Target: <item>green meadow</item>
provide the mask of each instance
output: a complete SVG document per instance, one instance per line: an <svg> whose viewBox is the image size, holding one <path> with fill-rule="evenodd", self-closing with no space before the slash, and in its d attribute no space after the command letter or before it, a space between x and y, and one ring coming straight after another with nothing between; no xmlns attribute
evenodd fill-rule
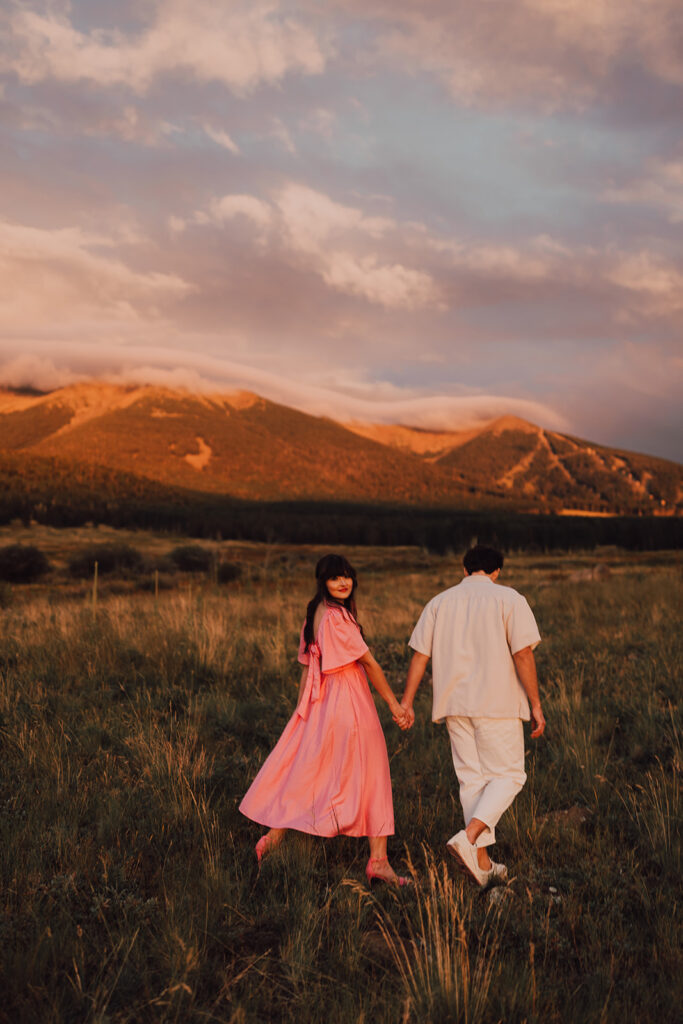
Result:
<svg viewBox="0 0 683 1024"><path fill-rule="evenodd" d="M683 969L680 894L681 565L677 554L598 549L589 553L509 555L501 580L527 595L545 640L536 652L548 729L541 741L528 740L527 785L498 827L497 859L508 863L510 883L482 893L455 872L443 843L462 825L445 727L431 724L429 680L422 685L414 730L402 734L379 705L390 754L397 832L388 845L393 866L416 879L411 890L368 889L364 877L367 843L346 837L324 840L294 834L258 869L252 847L263 830L238 814L237 804L293 711L299 675L295 649L320 547L226 542L206 546L222 561L239 566L237 577L221 585L216 572L172 572L166 556L177 541L160 534L44 528L0 530L0 544L33 543L49 557L51 570L34 584L0 584L0 859L2 888L0 1022L22 1022L229 1022L503 1024L670 1022L681 1019ZM419 548L343 548L359 573L358 613L371 647L399 695L408 661L407 638L426 599L460 579L459 555L438 556ZM96 536L136 546L144 557L137 567L92 579L70 575L67 563Z"/></svg>

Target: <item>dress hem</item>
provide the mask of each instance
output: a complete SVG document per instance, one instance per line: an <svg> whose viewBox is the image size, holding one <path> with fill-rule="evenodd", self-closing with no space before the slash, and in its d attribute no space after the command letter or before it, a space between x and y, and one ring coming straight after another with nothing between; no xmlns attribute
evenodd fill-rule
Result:
<svg viewBox="0 0 683 1024"><path fill-rule="evenodd" d="M293 825L273 824L269 822L252 817L240 809L240 813L249 820L268 828L280 828L299 832L321 838L335 838L333 837L344 835L356 838L368 838L389 837L395 835L395 831L387 832L370 833L365 831L359 831L341 830L334 832L323 832L310 829L305 829L298 825Z"/></svg>

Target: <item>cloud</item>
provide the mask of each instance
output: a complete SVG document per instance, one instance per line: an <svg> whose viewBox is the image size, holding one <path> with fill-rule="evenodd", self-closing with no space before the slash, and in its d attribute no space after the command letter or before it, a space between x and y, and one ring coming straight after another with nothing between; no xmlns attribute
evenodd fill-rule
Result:
<svg viewBox="0 0 683 1024"><path fill-rule="evenodd" d="M642 204L662 211L671 224L683 223L683 159L671 160L657 158L649 161L642 176L626 184L619 186L614 185L604 190L602 197L604 201L623 204Z"/></svg>
<svg viewBox="0 0 683 1024"><path fill-rule="evenodd" d="M508 107L521 101L541 110L581 109L589 103L612 99L627 68L644 73L663 84L683 84L682 40L678 0L576 0L520 0L514 4L482 3L477 0L379 0L370 7L359 0L337 0L337 8L375 24L374 63L408 69L414 74L426 71L438 77L456 100L469 105Z"/></svg>
<svg viewBox="0 0 683 1024"><path fill-rule="evenodd" d="M398 235L401 226L391 218L365 215L360 208L341 204L323 193L301 185L290 183L279 190L269 202L247 194L229 194L211 201L206 209L196 212L195 223L205 224L211 222L223 224L236 217L243 216L253 223L262 242L266 231L270 232L271 244L303 260L303 266L315 273L333 290L394 310L445 309L438 287L431 276L423 270L411 268L384 255L381 244L386 236Z"/></svg>
<svg viewBox="0 0 683 1024"><path fill-rule="evenodd" d="M391 309L445 308L434 280L425 271L409 268L397 262L388 262L375 252L363 253L358 250L368 242L374 244L400 226L388 217L367 217L359 208L344 205L317 191L300 185L290 184L279 192L276 202L290 246L294 250L312 258L324 282L336 290L357 296Z"/></svg>
<svg viewBox="0 0 683 1024"><path fill-rule="evenodd" d="M0 70L12 71L24 82L33 83L52 78L64 82L89 81L101 86L125 85L137 93L145 93L156 78L168 72L182 72L201 82L218 81L238 93L247 93L262 82L276 84L289 72L311 75L320 73L325 67L325 52L310 27L281 11L278 3L267 0L222 4L207 0L156 0L149 24L136 34L118 29L94 29L86 33L73 26L67 15L46 4L42 9L16 8L8 17L8 42L0 61Z"/></svg>
<svg viewBox="0 0 683 1024"><path fill-rule="evenodd" d="M138 239L125 228L119 235L92 234L74 226L50 230L0 220L0 270L3 280L3 288L0 294L0 330L7 335L35 331L57 335L66 332L96 331L100 335L108 326L159 316L161 307L188 294L193 287L174 274L133 269L114 254L117 246L134 244Z"/></svg>
<svg viewBox="0 0 683 1024"><path fill-rule="evenodd" d="M617 258L607 274L609 280L621 288L635 295L639 301L641 308L650 313L664 315L673 314L683 309L683 272L676 267L664 261L659 255L646 251L624 255Z"/></svg>
<svg viewBox="0 0 683 1024"><path fill-rule="evenodd" d="M562 276L561 266L575 261L577 253L549 236L544 235L530 238L519 244L463 242L457 239L444 239L428 235L425 240L435 251L446 256L451 266L489 280L505 280L531 284L538 283Z"/></svg>
<svg viewBox="0 0 683 1024"><path fill-rule="evenodd" d="M629 249L606 245L601 248L584 244L569 245L545 235L532 237L517 245L494 243L466 245L457 240L429 238L429 244L448 258L459 277L456 293L458 305L480 299L483 293L491 303L496 301L496 295L515 295L520 300L547 302L549 298L559 301L581 293L584 303L599 303L604 306L606 315L615 322L625 322L630 316L671 317L676 321L683 306L683 269L663 253L647 247ZM468 280L480 282L480 291L474 292L467 287Z"/></svg>
<svg viewBox="0 0 683 1024"><path fill-rule="evenodd" d="M59 145L59 139L73 139L76 135L85 138L118 140L135 145L149 147L168 146L170 135L177 129L139 100L124 99L115 91L84 90L76 83L52 83L38 83L27 91L12 84L7 90L5 99L0 92L0 118L5 130L12 129L26 138L28 133L50 139L51 146Z"/></svg>
<svg viewBox="0 0 683 1024"><path fill-rule="evenodd" d="M142 346L132 351L116 346L67 345L62 347L58 367L45 344L35 343L30 354L10 355L0 362L0 385L37 387L51 389L95 377L118 383L145 383L185 388L191 391L207 393L239 389L249 390L269 399L314 415L345 421L396 423L435 430L471 428L506 414L516 415L555 429L566 429L567 421L545 404L520 398L486 394L461 396L415 394L414 390L366 382L365 395L344 393L311 376L304 382L235 362L178 349L171 352L165 347ZM377 397L377 392L391 394L391 398Z"/></svg>
<svg viewBox="0 0 683 1024"><path fill-rule="evenodd" d="M11 357L0 363L0 386L15 388L31 387L43 391L52 391L78 382L81 378L80 374L69 369L57 366L53 360L47 356L31 353Z"/></svg>
<svg viewBox="0 0 683 1024"><path fill-rule="evenodd" d="M210 125L205 124L203 127L206 134L218 145L237 155L240 151L239 147L227 132L222 129L215 128Z"/></svg>
<svg viewBox="0 0 683 1024"><path fill-rule="evenodd" d="M321 272L324 282L339 291L360 297L389 309L414 309L426 306L445 309L434 283L428 274L408 268L398 263L380 265L375 256L357 257L350 253L339 252L329 254L324 268Z"/></svg>
<svg viewBox="0 0 683 1024"><path fill-rule="evenodd" d="M258 228L268 228L272 222L272 210L269 204L249 194L233 194L212 200L209 205L207 214L199 212L195 219L200 223L207 223L211 221L223 223L241 215L252 221Z"/></svg>
<svg viewBox="0 0 683 1024"><path fill-rule="evenodd" d="M225 5L208 0L155 0L141 9L150 14L142 29L79 29L70 17L70 5L38 0L32 6L18 5L7 14L8 40L0 65L28 83L52 79L65 82L90 81L101 86L124 85L141 95L162 75L181 72L198 82L219 82L243 96L261 83L278 84L289 74L320 75L327 67L343 67L349 25L363 30L354 33L355 49L346 51L347 64L374 70L391 68L413 75L425 72L436 76L459 103L505 106L522 101L542 109L581 109L589 103L614 99L626 73L643 74L665 86L683 84L682 41L677 0L520 0L514 4L482 3L478 0L377 0L371 6L360 0L335 0L325 6L306 0L292 6L273 0L241 0ZM319 130L328 130L324 117Z"/></svg>
<svg viewBox="0 0 683 1024"><path fill-rule="evenodd" d="M343 205L327 195L303 185L292 183L281 189L276 199L277 204L294 247L302 251L317 252L332 237L351 232L357 232L377 240L397 225L391 218L366 216L359 208Z"/></svg>
<svg viewBox="0 0 683 1024"><path fill-rule="evenodd" d="M366 213L360 205L345 205L318 191L291 181L266 199L247 194L230 194L214 199L194 216L195 224L224 226L241 217L252 227L254 241L269 261L284 260L300 271L317 275L332 291L363 300L388 311L437 314L514 300L519 303L570 301L579 294L602 307L608 321L624 324L632 316L676 317L682 306L683 269L655 246L636 246L630 249L609 244L599 247L576 242L571 244L545 234L532 236L514 244L503 240L473 241L436 234L424 225Z"/></svg>

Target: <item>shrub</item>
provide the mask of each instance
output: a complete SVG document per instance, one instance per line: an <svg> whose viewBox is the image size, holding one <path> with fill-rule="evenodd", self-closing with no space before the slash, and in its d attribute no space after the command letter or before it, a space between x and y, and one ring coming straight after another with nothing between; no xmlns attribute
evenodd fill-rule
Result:
<svg viewBox="0 0 683 1024"><path fill-rule="evenodd" d="M175 585L173 578L168 579L168 576L161 576L155 581L154 577L146 577L138 581L136 585L136 589L143 592L154 592L156 588L159 592L173 589Z"/></svg>
<svg viewBox="0 0 683 1024"><path fill-rule="evenodd" d="M219 583L228 583L236 580L240 578L242 574L242 569L240 565L228 562L220 562L216 569L216 581Z"/></svg>
<svg viewBox="0 0 683 1024"><path fill-rule="evenodd" d="M0 580L15 583L26 583L31 582L39 578L49 571L51 565L44 553L39 549L31 545L14 544L0 548Z"/></svg>
<svg viewBox="0 0 683 1024"><path fill-rule="evenodd" d="M139 572L143 566L143 558L138 550L128 545L121 543L104 543L86 546L72 555L67 564L71 575L82 578L91 576L94 571L94 563L98 562L98 574L104 574L118 572L132 573Z"/></svg>
<svg viewBox="0 0 683 1024"><path fill-rule="evenodd" d="M199 545L191 544L181 546L173 549L169 554L170 559L173 561L178 570L185 572L208 572L213 562L214 556L211 550Z"/></svg>
<svg viewBox="0 0 683 1024"><path fill-rule="evenodd" d="M166 574L172 574L177 571L177 567L174 561L168 555L154 555L145 559L145 571L152 573L156 571Z"/></svg>

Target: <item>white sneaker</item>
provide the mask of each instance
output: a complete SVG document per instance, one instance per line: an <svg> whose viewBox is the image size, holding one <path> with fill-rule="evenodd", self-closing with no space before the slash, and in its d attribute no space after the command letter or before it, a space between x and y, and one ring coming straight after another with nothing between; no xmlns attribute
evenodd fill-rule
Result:
<svg viewBox="0 0 683 1024"><path fill-rule="evenodd" d="M458 860L458 865L468 873L480 887L488 884L494 876L494 867L488 870L480 869L477 858L477 848L470 843L464 830L461 830L447 842L447 850Z"/></svg>

